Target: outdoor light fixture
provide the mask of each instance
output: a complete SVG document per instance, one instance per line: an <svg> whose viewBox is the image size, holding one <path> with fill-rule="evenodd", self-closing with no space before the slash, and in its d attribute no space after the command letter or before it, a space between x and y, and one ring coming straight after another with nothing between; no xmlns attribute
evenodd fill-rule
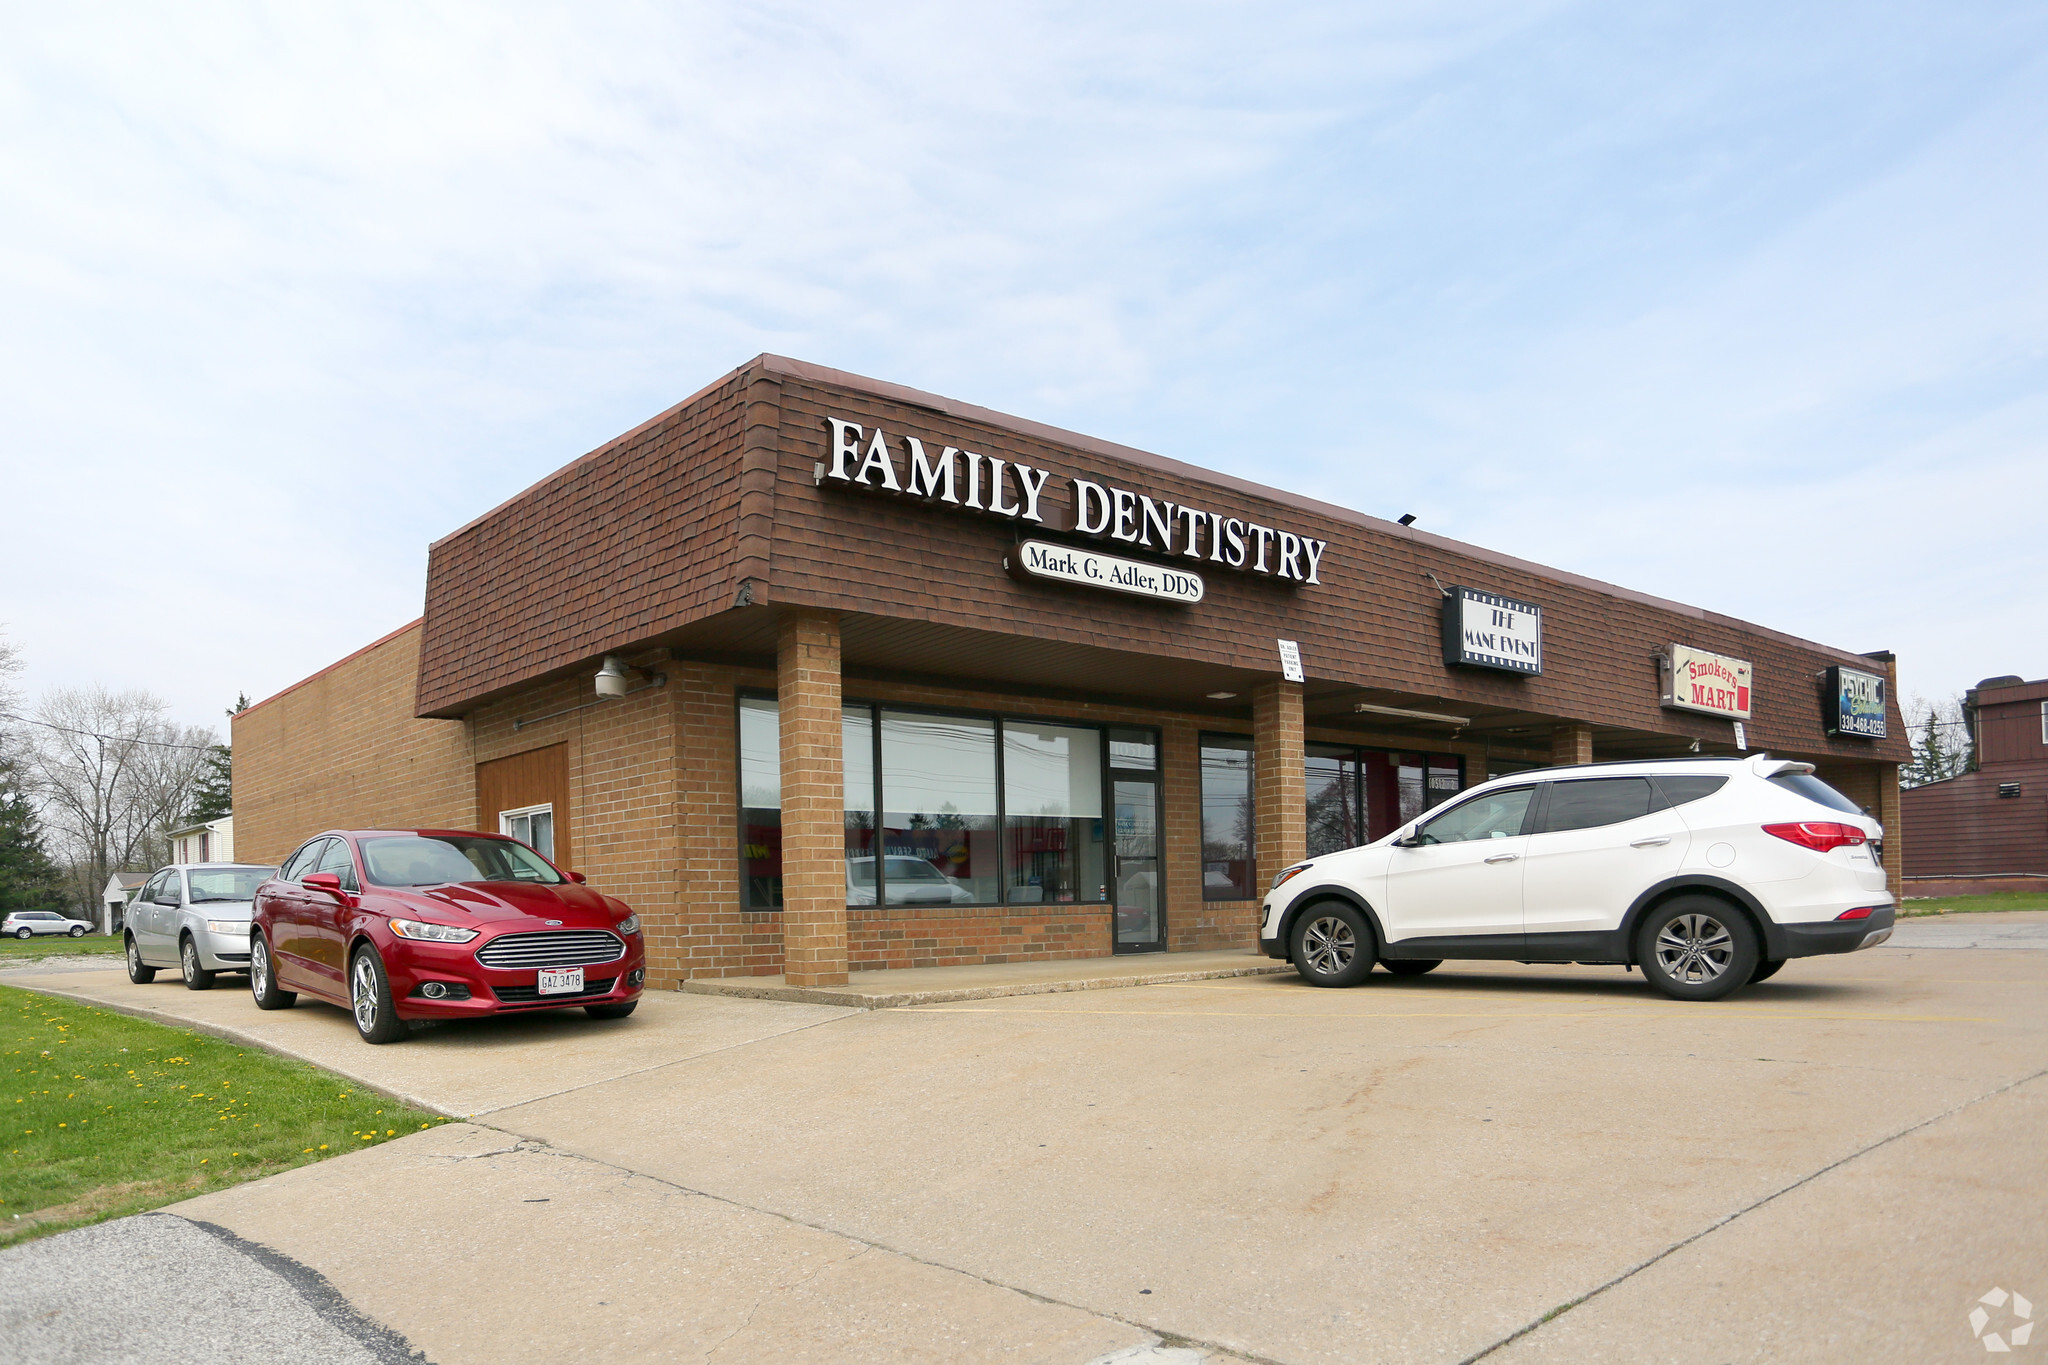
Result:
<svg viewBox="0 0 2048 1365"><path fill-rule="evenodd" d="M1463 727L1471 723L1470 718L1446 714L1360 703L1354 705L1355 712L1434 722Z"/></svg>
<svg viewBox="0 0 2048 1365"><path fill-rule="evenodd" d="M612 698L624 696L628 690L628 671L616 655L607 655L595 680L596 693L602 698Z"/></svg>
<svg viewBox="0 0 2048 1365"><path fill-rule="evenodd" d="M1235 698L1238 694L1233 691L1214 691L1206 694L1208 699L1217 700L1226 700Z"/></svg>
<svg viewBox="0 0 2048 1365"><path fill-rule="evenodd" d="M1416 520L1416 514L1408 513L1398 518L1398 524L1405 527L1412 526Z"/></svg>

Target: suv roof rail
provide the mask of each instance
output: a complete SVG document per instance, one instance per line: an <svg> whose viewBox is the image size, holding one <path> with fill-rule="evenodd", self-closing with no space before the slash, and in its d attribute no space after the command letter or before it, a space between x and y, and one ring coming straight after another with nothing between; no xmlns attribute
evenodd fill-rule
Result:
<svg viewBox="0 0 2048 1365"><path fill-rule="evenodd" d="M1505 774L1488 781L1501 781L1538 776L1549 773L1617 766L1638 766L1664 764L1713 762L1730 763L1746 763L1753 760L1770 758L1767 753L1759 752L1754 754L1732 755L1711 755L1707 754L1633 759L1607 760L1583 764L1552 765Z"/></svg>

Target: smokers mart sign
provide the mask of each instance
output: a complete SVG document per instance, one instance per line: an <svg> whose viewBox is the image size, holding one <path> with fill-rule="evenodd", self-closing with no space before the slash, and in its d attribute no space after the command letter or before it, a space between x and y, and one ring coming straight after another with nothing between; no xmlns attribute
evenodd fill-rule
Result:
<svg viewBox="0 0 2048 1365"><path fill-rule="evenodd" d="M1024 542L1010 561L1012 573L1178 602L1201 601L1202 583L1195 566L1215 566L1316 586L1328 542L1284 529L1076 476L1062 476L1035 467L913 437L899 437L841 418L828 416L828 458L814 467L817 483L886 494L938 506L1101 539L1195 562L1183 569L1039 542Z"/></svg>

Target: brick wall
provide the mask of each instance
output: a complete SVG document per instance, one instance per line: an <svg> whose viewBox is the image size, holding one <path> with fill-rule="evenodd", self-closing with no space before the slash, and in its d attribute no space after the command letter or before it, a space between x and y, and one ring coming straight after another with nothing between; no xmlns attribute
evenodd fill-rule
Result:
<svg viewBox="0 0 2048 1365"><path fill-rule="evenodd" d="M417 621L299 684L233 717L235 850L244 862L277 863L306 837L328 828L399 827L470 827L475 821L474 771L467 729L461 721L416 719L413 702L422 632Z"/></svg>

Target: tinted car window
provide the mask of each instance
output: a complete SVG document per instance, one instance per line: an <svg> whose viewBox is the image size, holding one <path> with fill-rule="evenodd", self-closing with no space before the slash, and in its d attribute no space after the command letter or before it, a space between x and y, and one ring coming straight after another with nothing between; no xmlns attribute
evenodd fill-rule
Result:
<svg viewBox="0 0 2048 1365"><path fill-rule="evenodd" d="M329 841L322 838L306 845L288 860L281 874L282 879L294 882L301 881L305 875L316 868L320 857Z"/></svg>
<svg viewBox="0 0 2048 1365"><path fill-rule="evenodd" d="M343 889L355 891L358 887L353 857L345 840L335 839L329 841L327 849L320 861L317 870L337 874Z"/></svg>
<svg viewBox="0 0 2048 1365"><path fill-rule="evenodd" d="M1667 805L1676 806L1698 800L1719 790L1728 780L1726 776L1703 775L1660 775L1653 780L1661 792Z"/></svg>
<svg viewBox="0 0 2048 1365"><path fill-rule="evenodd" d="M1552 783L1540 832L1554 832L1605 826L1641 817L1651 811L1653 794L1649 781L1641 777L1619 777Z"/></svg>
<svg viewBox="0 0 2048 1365"><path fill-rule="evenodd" d="M1862 814L1862 808L1845 796L1810 773L1784 772L1767 779L1774 784L1797 793L1819 804L1840 812L1851 814Z"/></svg>
<svg viewBox="0 0 2048 1365"><path fill-rule="evenodd" d="M1507 837L1520 834L1535 788L1529 787L1504 790L1477 797L1453 807L1423 824L1416 833L1417 842L1425 845Z"/></svg>

